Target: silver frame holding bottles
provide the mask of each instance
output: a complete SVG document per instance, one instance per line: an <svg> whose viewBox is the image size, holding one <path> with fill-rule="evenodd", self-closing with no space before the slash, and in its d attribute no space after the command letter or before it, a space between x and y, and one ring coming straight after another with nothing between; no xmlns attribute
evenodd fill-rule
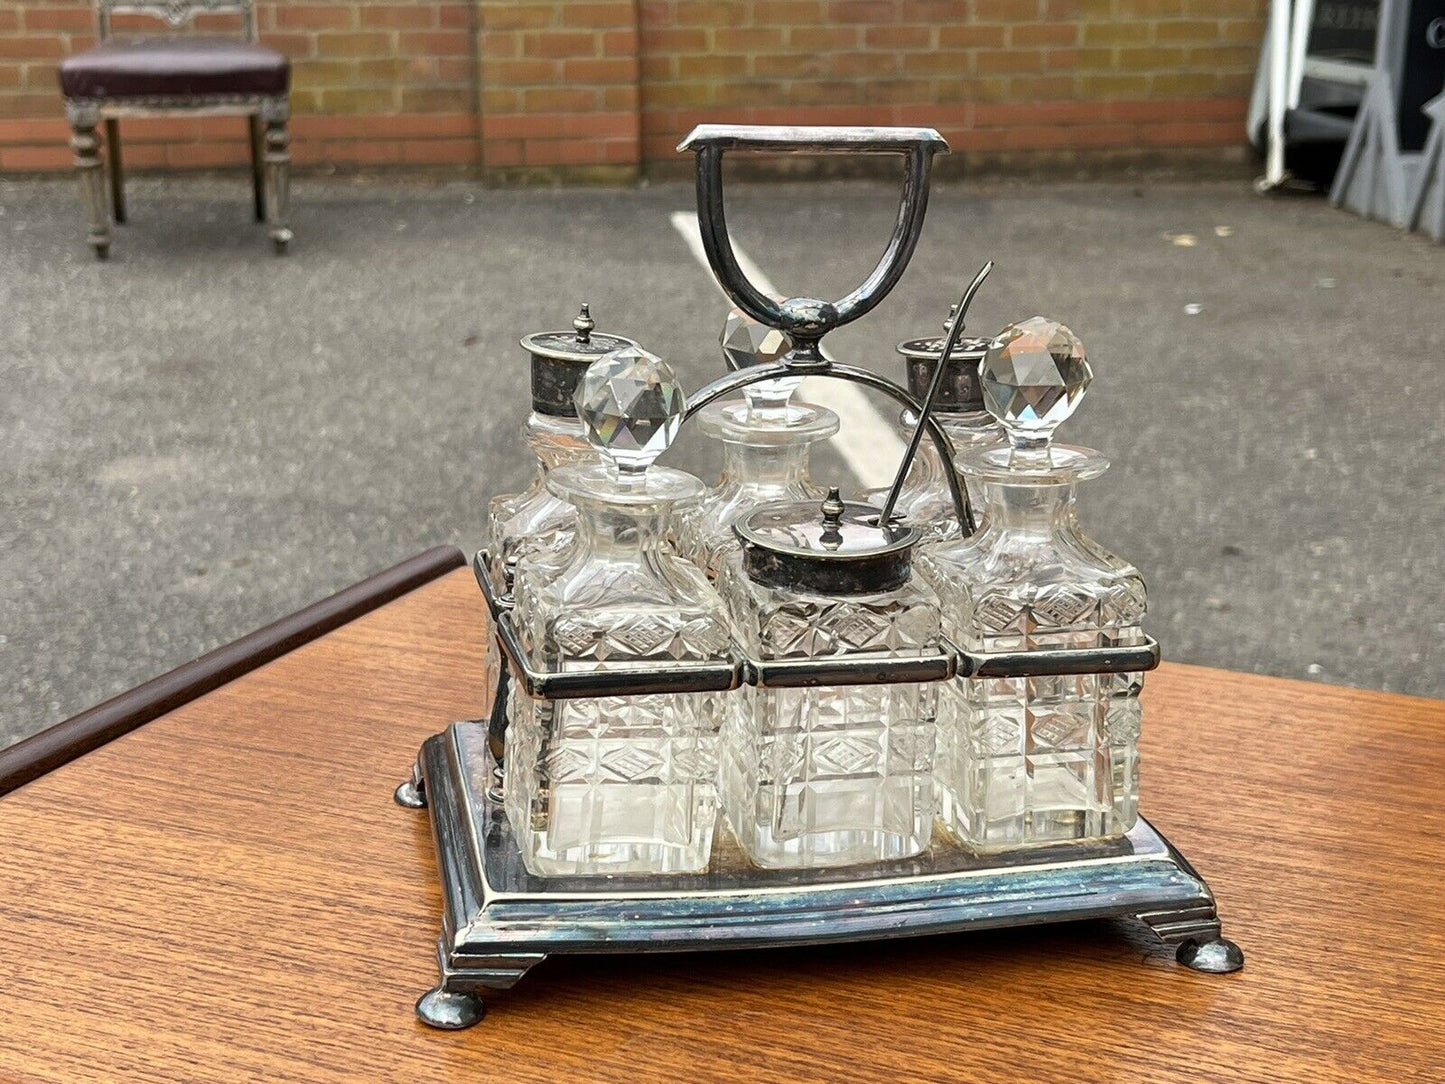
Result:
<svg viewBox="0 0 1445 1084"><path fill-rule="evenodd" d="M442 933L437 946L440 982L416 1002L421 1021L444 1030L467 1027L483 1018L481 991L507 989L549 954L680 951L870 940L1091 918L1137 918L1193 970L1223 974L1243 966L1243 952L1223 936L1213 894L1183 856L1142 817L1123 837L1032 846L980 855L937 827L928 850L912 858L827 869L764 870L750 863L734 839L719 833L708 869L698 873L544 877L528 872L501 801L507 699L514 694L550 700L735 690L743 686L793 688L1141 672L1159 665L1159 644L1150 637L1132 646L971 653L945 641L937 653L883 659L868 656L772 661L751 658L734 642L727 662L615 667L585 671L538 671L528 660L511 619L512 599L493 583L485 550L473 562L502 656L490 719L457 722L424 743L410 778L396 789L398 804L429 810L443 889ZM679 146L697 155L697 197L705 252L723 290L747 316L788 333L794 348L783 361L724 375L688 398L684 422L708 404L755 382L800 375L841 378L887 394L914 413L947 462L954 461L951 440L926 407L892 380L827 359L818 348L824 334L869 312L898 281L921 233L932 157L948 147L933 129L764 128L703 125ZM725 150L901 154L907 163L898 215L886 253L861 285L837 303L802 297L776 301L748 282L733 253L724 216L722 163ZM966 490L952 470L946 478L964 536L977 529Z"/></svg>

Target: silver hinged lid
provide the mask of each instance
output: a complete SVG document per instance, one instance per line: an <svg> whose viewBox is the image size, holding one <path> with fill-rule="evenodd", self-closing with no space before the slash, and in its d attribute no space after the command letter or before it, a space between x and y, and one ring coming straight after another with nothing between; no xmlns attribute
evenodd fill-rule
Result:
<svg viewBox="0 0 1445 1084"><path fill-rule="evenodd" d="M861 594L895 590L910 579L913 551L921 536L917 529L895 521L885 529L879 526L879 510L871 506L842 500L834 487L823 502L799 501L774 502L760 506L733 525L742 545L745 571L753 581L777 588L805 590L822 594Z"/></svg>
<svg viewBox="0 0 1445 1084"><path fill-rule="evenodd" d="M584 303L573 323L573 331L535 332L521 339L520 344L531 355L531 385L533 410L538 413L557 416L577 417L573 397L579 383L592 363L617 349L639 346L633 339L596 332L589 305Z"/></svg>

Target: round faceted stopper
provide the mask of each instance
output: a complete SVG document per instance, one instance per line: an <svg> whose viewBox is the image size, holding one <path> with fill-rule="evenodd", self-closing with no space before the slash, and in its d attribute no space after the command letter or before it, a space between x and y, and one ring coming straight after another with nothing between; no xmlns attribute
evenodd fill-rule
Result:
<svg viewBox="0 0 1445 1084"><path fill-rule="evenodd" d="M986 409L1004 425L1016 444L1046 443L1054 429L1075 411L1093 377L1082 343L1065 325L1039 316L1006 327L990 346L978 369Z"/></svg>
<svg viewBox="0 0 1445 1084"><path fill-rule="evenodd" d="M672 368L660 358L634 345L615 350L592 364L575 392L575 406L593 447L623 473L643 472L675 439L683 420L686 404L684 392Z"/></svg>
<svg viewBox="0 0 1445 1084"><path fill-rule="evenodd" d="M731 369L738 370L760 365L770 365L780 362L793 347L792 339L781 330L763 325L737 308L733 308L728 315L719 338L725 359ZM791 395L802 382L802 377L791 377L750 385L743 389L744 396L751 407L763 411L777 411L785 408Z"/></svg>

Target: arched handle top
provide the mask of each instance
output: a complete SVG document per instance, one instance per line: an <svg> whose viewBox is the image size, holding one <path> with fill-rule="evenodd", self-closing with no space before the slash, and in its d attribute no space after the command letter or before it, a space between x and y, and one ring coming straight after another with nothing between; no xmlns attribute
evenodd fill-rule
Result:
<svg viewBox="0 0 1445 1084"><path fill-rule="evenodd" d="M898 282L917 245L926 212L933 155L948 152L947 142L932 128L700 125L677 148L696 153L698 219L704 250L714 273L727 296L746 314L764 324L787 332L795 344L787 360L794 366L813 367L823 362L817 345L824 334L870 312ZM906 163L898 216L885 253L863 283L839 301L831 302L809 297L795 297L779 302L760 291L740 268L727 229L723 190L722 159L727 150L793 154L900 154Z"/></svg>

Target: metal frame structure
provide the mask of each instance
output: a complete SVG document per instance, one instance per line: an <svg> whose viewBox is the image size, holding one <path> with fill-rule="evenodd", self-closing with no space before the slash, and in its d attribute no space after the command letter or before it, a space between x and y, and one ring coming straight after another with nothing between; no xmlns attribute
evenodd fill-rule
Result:
<svg viewBox="0 0 1445 1084"><path fill-rule="evenodd" d="M1409 0L1380 0L1380 18L1377 32L1375 62L1329 195L1331 205L1401 228L1424 231L1437 240L1445 239L1445 204L1440 176L1445 155L1445 137L1440 134L1445 111L1445 92L1421 105L1431 124L1424 145L1418 149L1403 149L1399 135L1401 87L1406 75L1411 8ZM1430 47L1445 50L1445 19L1437 19L1425 30Z"/></svg>
<svg viewBox="0 0 1445 1084"><path fill-rule="evenodd" d="M88 240L99 259L107 259L112 241L112 224L124 224L127 219L119 120L124 117L169 116L242 116L248 118L255 220L265 224L276 254L285 254L294 235L289 227L290 111L289 95L212 94L208 95L96 98L66 97L66 116L72 130L71 145L89 225ZM213 13L240 15L244 42L257 42L254 0L95 0L99 40L110 39L113 14L141 14L161 19L174 29L189 24L197 15ZM103 161L97 128L105 124L105 152Z"/></svg>
<svg viewBox="0 0 1445 1084"><path fill-rule="evenodd" d="M1436 242L1445 242L1445 92L1427 103L1424 109L1431 121L1431 128L1424 148L1416 178L1415 190L1409 207L1407 227L1413 231L1424 232Z"/></svg>
<svg viewBox="0 0 1445 1084"><path fill-rule="evenodd" d="M416 1002L418 1018L435 1028L454 1029L474 1025L485 1014L480 991L509 988L549 954L680 951L856 941L1101 917L1138 917L1191 969L1222 974L1243 966L1240 949L1223 937L1212 893L1186 860L1143 819L1123 838L1042 846L980 856L939 830L927 851L912 859L832 870L762 870L751 865L736 842L719 832L708 871L681 875L540 878L527 871L501 802L507 702L514 685L523 695L546 700L733 690L740 686L807 687L1143 671L1159 665L1157 641L1122 647L974 654L943 641L936 652L895 659L839 658L772 661L751 658L735 642L726 661L564 671L533 668L510 616L514 600L497 592L484 550L473 561L502 657L490 719L457 723L424 743L411 776L394 791L398 805L429 810L445 901L438 955L441 982ZM928 410L898 384L870 372L835 363L819 349L823 334L870 311L898 281L921 233L932 156L948 147L933 129L739 128L707 125L697 128L680 147L697 153L697 198L705 251L724 292L751 317L790 334L794 347L783 361L724 375L688 398L684 422L709 403L755 382L802 374L841 378L886 393L914 412L949 462L952 443ZM906 157L902 199L889 246L863 284L836 303L802 296L776 302L747 280L731 248L724 216L722 157L730 149L799 153L893 153ZM976 530L966 491L951 470L948 475L957 516L966 535Z"/></svg>
<svg viewBox="0 0 1445 1084"><path fill-rule="evenodd" d="M417 1000L417 1016L429 1026L451 1030L476 1024L485 1014L482 992L508 989L548 955L693 951L875 940L1099 918L1127 918L1141 920L1186 968L1225 974L1243 965L1243 954L1223 934L1213 894L1181 853L1143 818L1120 840L1039 847L997 855L974 855L943 834L918 858L828 871L769 871L752 868L738 847L719 834L711 867L705 873L654 877L542 878L528 873L491 780L494 770L484 722L461 721L425 742L413 775L397 792L399 804L429 811L443 892L442 930L437 947L440 982Z"/></svg>

